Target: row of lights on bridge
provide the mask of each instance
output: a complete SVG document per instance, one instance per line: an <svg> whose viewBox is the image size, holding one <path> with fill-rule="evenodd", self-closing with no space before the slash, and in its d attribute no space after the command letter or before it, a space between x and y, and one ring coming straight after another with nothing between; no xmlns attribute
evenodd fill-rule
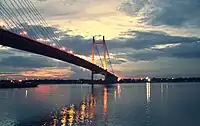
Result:
<svg viewBox="0 0 200 126"><path fill-rule="evenodd" d="M61 50L71 54L73 54L75 53L71 50L67 50L67 52L65 47L60 47L62 48L58 48ZM25 31L23 31L19 33L21 35L26 37L27 35L28 37L28 33ZM50 40L45 40L41 38L39 39L37 39L37 41L42 42L48 41ZM56 46L56 43L52 43L49 45L56 48L57 44Z"/></svg>

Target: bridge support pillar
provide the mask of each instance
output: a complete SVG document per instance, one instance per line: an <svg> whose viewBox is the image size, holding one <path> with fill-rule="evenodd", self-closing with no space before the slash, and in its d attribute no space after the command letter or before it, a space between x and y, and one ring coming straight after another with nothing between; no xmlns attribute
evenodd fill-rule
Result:
<svg viewBox="0 0 200 126"><path fill-rule="evenodd" d="M93 82L94 78L94 73L95 72L91 71L91 79Z"/></svg>
<svg viewBox="0 0 200 126"><path fill-rule="evenodd" d="M106 74L105 79L106 84L108 84L117 83L118 79L116 76L107 75Z"/></svg>
<svg viewBox="0 0 200 126"><path fill-rule="evenodd" d="M94 84L94 71L91 71L91 83L90 83L92 87L93 90Z"/></svg>

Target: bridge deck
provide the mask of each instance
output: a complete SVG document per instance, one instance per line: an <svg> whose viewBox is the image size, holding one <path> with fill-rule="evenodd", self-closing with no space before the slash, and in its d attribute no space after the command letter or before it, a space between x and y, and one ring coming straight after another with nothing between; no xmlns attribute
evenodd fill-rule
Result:
<svg viewBox="0 0 200 126"><path fill-rule="evenodd" d="M6 46L17 49L21 50L26 51L37 54L42 55L53 58L70 63L87 69L93 71L98 74L100 74L114 78L118 79L117 78L117 76L113 74L94 64L74 55L63 51L48 45L41 43L25 37L21 36L5 30L4 29L0 29L0 45Z"/></svg>

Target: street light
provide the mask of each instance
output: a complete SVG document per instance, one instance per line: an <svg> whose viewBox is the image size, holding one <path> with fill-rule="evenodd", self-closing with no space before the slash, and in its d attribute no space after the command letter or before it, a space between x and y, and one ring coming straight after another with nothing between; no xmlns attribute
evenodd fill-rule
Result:
<svg viewBox="0 0 200 126"><path fill-rule="evenodd" d="M64 47L59 48L62 50L63 50L67 49Z"/></svg>
<svg viewBox="0 0 200 126"><path fill-rule="evenodd" d="M53 43L52 46L56 46L56 43Z"/></svg>
<svg viewBox="0 0 200 126"><path fill-rule="evenodd" d="M25 36L28 34L27 31L24 31L20 32L20 35Z"/></svg>
<svg viewBox="0 0 200 126"><path fill-rule="evenodd" d="M68 53L73 54L74 54L72 50L69 50Z"/></svg>

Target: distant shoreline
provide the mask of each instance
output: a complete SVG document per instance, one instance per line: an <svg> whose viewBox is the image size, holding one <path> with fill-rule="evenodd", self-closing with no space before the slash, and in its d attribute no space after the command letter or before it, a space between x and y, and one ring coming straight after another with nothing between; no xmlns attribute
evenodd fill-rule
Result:
<svg viewBox="0 0 200 126"><path fill-rule="evenodd" d="M134 83L132 84L137 83L148 83L146 82L153 83L185 83L196 82L200 82L200 77L193 77L189 78L148 78L132 79L122 79L114 83ZM42 84L109 84L102 80L91 80L85 79L73 80L51 79L37 79L33 80L19 80L27 83ZM13 81L11 80L0 80L0 84L3 83Z"/></svg>

